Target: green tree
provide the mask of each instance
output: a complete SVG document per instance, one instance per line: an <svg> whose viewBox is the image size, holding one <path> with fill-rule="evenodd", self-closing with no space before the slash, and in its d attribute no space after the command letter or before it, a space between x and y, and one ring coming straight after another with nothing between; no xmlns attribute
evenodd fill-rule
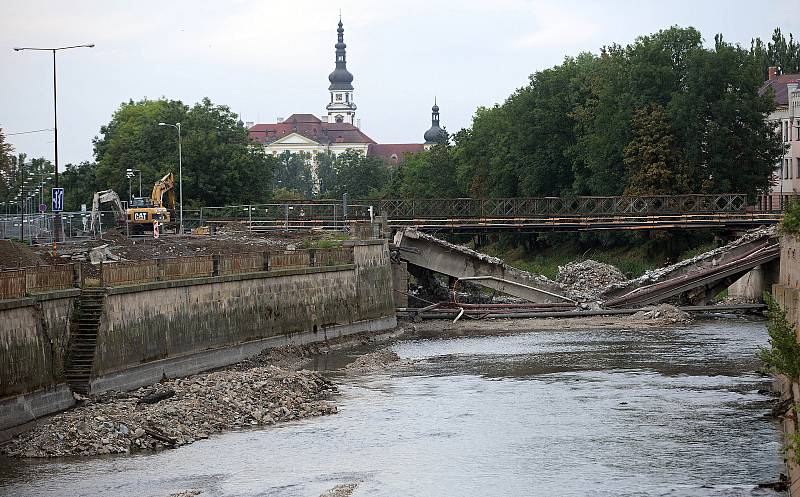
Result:
<svg viewBox="0 0 800 497"><path fill-rule="evenodd" d="M357 151L349 150L331 159L330 155L323 155L318 157L317 172L320 183L319 197L324 198L340 198L345 193L352 199L379 196L387 184L389 177L389 169L379 157L365 157L363 153Z"/></svg>
<svg viewBox="0 0 800 497"><path fill-rule="evenodd" d="M666 113L661 105L653 104L635 111L632 123L634 137L624 149L624 163L628 170L629 182L625 190L625 195L657 195L687 193L687 179L680 152L676 147Z"/></svg>
<svg viewBox="0 0 800 497"><path fill-rule="evenodd" d="M94 139L96 186L101 189L112 188L125 198L128 189L126 169L142 170L142 183L149 186L169 171L178 176L178 154L176 129L168 126L158 126L158 122L173 123L181 122L182 128L182 141L184 204L189 205L218 205L261 202L270 198L274 160L266 155L262 148L251 143L243 126L227 106L214 104L207 97L190 108L179 101L162 99L123 103L114 114L110 123L100 128L101 136Z"/></svg>
<svg viewBox="0 0 800 497"><path fill-rule="evenodd" d="M3 202L8 202L15 195L11 193L14 183L14 172L12 168L13 160L13 154L14 150L11 144L7 143L2 128L0 128L0 196Z"/></svg>
<svg viewBox="0 0 800 497"><path fill-rule="evenodd" d="M86 205L87 209L91 209L91 203L94 193L104 189L97 183L96 164L92 162L85 161L76 165L68 163L60 174L60 184L64 189L64 208L68 211L80 211L82 203ZM127 195L127 184L125 191ZM124 193L122 198L125 198Z"/></svg>
<svg viewBox="0 0 800 497"><path fill-rule="evenodd" d="M305 199L311 199L313 195L315 187L311 167L311 157L306 153L291 153L286 151L278 156L274 171L275 185L276 189L280 188L297 192Z"/></svg>
<svg viewBox="0 0 800 497"><path fill-rule="evenodd" d="M445 142L434 146L426 151L413 154L407 154L388 187L387 195L420 198L454 198L462 195L457 179L457 165L453 155L453 147Z"/></svg>

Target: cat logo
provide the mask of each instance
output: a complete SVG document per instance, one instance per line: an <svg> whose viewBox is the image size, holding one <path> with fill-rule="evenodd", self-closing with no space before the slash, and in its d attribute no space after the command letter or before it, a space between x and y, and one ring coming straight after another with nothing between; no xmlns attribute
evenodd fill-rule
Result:
<svg viewBox="0 0 800 497"><path fill-rule="evenodd" d="M134 212L134 220L137 221L146 221L147 219L147 212Z"/></svg>

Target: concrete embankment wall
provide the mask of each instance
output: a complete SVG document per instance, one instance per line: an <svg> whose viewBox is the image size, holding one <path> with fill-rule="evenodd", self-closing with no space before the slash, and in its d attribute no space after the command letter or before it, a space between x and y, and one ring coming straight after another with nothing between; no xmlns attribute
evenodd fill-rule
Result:
<svg viewBox="0 0 800 497"><path fill-rule="evenodd" d="M800 240L785 235L781 240L781 248L780 269L778 282L772 285L772 293L774 298L786 312L788 320L795 325L796 329L800 330L800 265L797 260L800 255ZM800 467L791 457L787 457L787 464L790 481L789 497L800 497ZM782 400L790 400L795 404L800 404L800 385L791 383L784 377L779 377L777 381L782 394ZM796 433L797 427L797 416L789 411L782 421L784 432L787 439Z"/></svg>
<svg viewBox="0 0 800 497"><path fill-rule="evenodd" d="M98 332L91 389L95 393L110 389L125 390L152 383L162 378L181 376L233 363L269 347L286 344L316 342L353 333L390 329L396 325L392 292L392 274L386 241L353 242L353 264L322 267L307 267L263 272L157 282L110 288ZM63 369L69 344L69 329L75 317L80 290L76 289L38 297L0 302L0 430L66 407L72 403L72 395L63 385Z"/></svg>

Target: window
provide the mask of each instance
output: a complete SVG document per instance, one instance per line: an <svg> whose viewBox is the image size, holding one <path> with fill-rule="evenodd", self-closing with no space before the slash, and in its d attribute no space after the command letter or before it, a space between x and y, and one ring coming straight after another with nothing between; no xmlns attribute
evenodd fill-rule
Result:
<svg viewBox="0 0 800 497"><path fill-rule="evenodd" d="M342 99L342 94L336 94L336 101L341 101Z"/></svg>
<svg viewBox="0 0 800 497"><path fill-rule="evenodd" d="M788 179L789 177L789 168L788 159L784 159L784 179Z"/></svg>
<svg viewBox="0 0 800 497"><path fill-rule="evenodd" d="M349 93L347 94L345 94L345 98L346 102L349 102Z"/></svg>
<svg viewBox="0 0 800 497"><path fill-rule="evenodd" d="M795 138L797 141L800 141L800 119L797 119L795 123L795 127L796 131Z"/></svg>
<svg viewBox="0 0 800 497"><path fill-rule="evenodd" d="M783 126L782 131L783 141L786 142L788 141L788 132L787 134L788 126L788 121L783 121Z"/></svg>

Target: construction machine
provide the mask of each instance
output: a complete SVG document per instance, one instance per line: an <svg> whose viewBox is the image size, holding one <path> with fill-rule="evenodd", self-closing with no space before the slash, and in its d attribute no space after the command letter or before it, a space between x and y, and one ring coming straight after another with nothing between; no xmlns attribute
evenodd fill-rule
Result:
<svg viewBox="0 0 800 497"><path fill-rule="evenodd" d="M168 224L171 220L170 212L164 204L164 195L166 194L169 207L174 211L176 206L174 190L174 178L172 173L168 173L155 183L150 197L136 197L131 200L127 213L128 222L132 232L139 232L151 230L153 223Z"/></svg>
<svg viewBox="0 0 800 497"><path fill-rule="evenodd" d="M113 190L103 190L95 193L93 197L92 206L90 231L95 232L95 226L100 224L100 204L110 203L113 212L115 216L116 226L124 226L126 218L126 215L119 197Z"/></svg>
<svg viewBox="0 0 800 497"><path fill-rule="evenodd" d="M171 220L170 212L164 204L164 195L166 195L168 204L173 211L176 205L174 191L174 178L172 173L168 173L155 183L150 197L136 197L132 199L127 209L124 210L118 194L112 190L99 191L94 194L92 205L91 230L93 231L100 218L100 212L99 208L101 204L110 203L115 216L118 227L124 227L126 224L131 233L141 233L145 231L152 231L154 222L161 224L168 224Z"/></svg>

